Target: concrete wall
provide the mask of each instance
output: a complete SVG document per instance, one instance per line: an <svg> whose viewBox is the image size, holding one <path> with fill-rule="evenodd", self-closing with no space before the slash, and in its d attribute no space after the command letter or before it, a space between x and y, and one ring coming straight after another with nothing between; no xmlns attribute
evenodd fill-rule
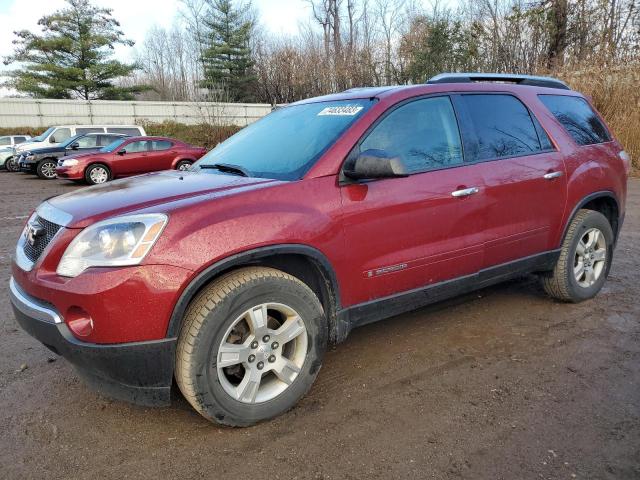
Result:
<svg viewBox="0 0 640 480"><path fill-rule="evenodd" d="M211 123L246 126L272 111L269 104L235 104L195 102L98 101L68 100L42 100L18 98L0 98L0 127L10 128L15 127L30 127L37 128L63 124L136 124L143 121L160 122L168 120L186 124Z"/></svg>

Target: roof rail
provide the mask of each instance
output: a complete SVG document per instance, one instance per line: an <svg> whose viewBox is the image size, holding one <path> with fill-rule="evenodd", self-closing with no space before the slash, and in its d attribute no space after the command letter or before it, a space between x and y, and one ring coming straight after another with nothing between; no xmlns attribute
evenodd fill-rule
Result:
<svg viewBox="0 0 640 480"><path fill-rule="evenodd" d="M512 74L484 73L442 73L431 78L426 82L429 84L452 83L492 82L515 83L515 84L542 87L570 90L570 87L564 82L558 79L551 77Z"/></svg>

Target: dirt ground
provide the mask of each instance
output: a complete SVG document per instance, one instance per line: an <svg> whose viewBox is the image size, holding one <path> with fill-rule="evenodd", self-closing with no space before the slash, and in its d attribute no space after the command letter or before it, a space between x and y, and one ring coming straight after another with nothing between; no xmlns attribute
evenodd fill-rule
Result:
<svg viewBox="0 0 640 480"><path fill-rule="evenodd" d="M171 408L151 409L132 406L95 395L77 378L71 366L21 331L13 319L7 294L11 254L25 218L42 199L76 188L61 181L43 181L23 174L0 173L0 478L181 478L245 478L256 475L266 479L400 479L423 478L450 479L639 479L640 471L640 179L631 180L627 216L609 281L596 299L577 305L559 304L546 297L532 276L488 289L442 304L353 331L348 341L328 353L317 383L296 408L278 419L247 429L220 428L199 417L179 395Z"/></svg>

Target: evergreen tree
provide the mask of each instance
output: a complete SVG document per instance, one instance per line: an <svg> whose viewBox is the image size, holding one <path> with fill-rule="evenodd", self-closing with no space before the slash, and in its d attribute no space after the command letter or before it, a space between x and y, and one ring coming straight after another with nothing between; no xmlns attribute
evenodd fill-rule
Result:
<svg viewBox="0 0 640 480"><path fill-rule="evenodd" d="M16 46L14 54L4 59L6 65L16 62L24 63L22 67L9 73L9 80L5 85L35 97L44 98L121 99L131 99L133 94L146 89L140 86L126 87L117 86L114 82L117 78L127 76L138 67L112 59L114 46L118 44L132 46L133 42L124 38L123 32L119 30L119 24L111 15L112 9L92 6L89 0L66 0L69 6L50 15L42 17L37 23L42 27L42 34L35 33L25 30L14 32L18 39L13 42Z"/></svg>
<svg viewBox="0 0 640 480"><path fill-rule="evenodd" d="M255 100L256 80L253 70L253 62L251 56L250 43L253 25L247 14L250 4L237 8L233 6L231 0L211 0L209 12L204 22L208 30L207 35L208 44L203 53L202 60L204 71L203 87L207 88L215 93L222 93L231 101L246 102Z"/></svg>

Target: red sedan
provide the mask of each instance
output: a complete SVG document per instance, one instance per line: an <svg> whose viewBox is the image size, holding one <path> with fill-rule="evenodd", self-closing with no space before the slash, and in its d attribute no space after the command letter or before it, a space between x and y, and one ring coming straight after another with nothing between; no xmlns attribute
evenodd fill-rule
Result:
<svg viewBox="0 0 640 480"><path fill-rule="evenodd" d="M68 157L59 161L56 170L58 178L80 181L84 181L89 184L100 184L115 178L135 175L149 172L172 169L185 170L206 153L206 149L192 146L178 140L164 137L145 137L127 137L116 141L96 152Z"/></svg>

